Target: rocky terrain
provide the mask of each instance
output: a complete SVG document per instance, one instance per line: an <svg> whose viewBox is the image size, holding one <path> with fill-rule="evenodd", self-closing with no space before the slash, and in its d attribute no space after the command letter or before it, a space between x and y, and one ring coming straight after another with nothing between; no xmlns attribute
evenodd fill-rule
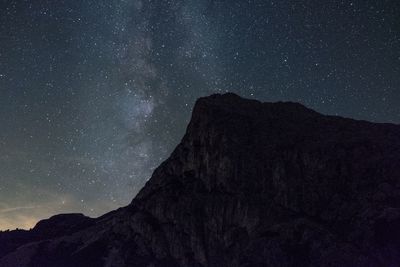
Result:
<svg viewBox="0 0 400 267"><path fill-rule="evenodd" d="M349 267L364 266L399 266L400 260L400 125L380 124L322 115L297 103L265 103L243 99L233 94L223 94L199 99L194 108L191 121L181 142L168 159L157 168L149 181L129 205L94 220L77 214L56 216L40 222L32 231L13 231L0 233L0 266L93 266L184 267L333 266Z"/></svg>

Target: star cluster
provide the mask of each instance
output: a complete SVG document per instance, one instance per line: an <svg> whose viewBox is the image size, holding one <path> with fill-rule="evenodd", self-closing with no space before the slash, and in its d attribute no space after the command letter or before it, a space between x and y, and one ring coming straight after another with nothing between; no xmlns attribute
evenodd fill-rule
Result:
<svg viewBox="0 0 400 267"><path fill-rule="evenodd" d="M97 216L117 207L127 204L150 177L153 170L169 155L184 133L195 99L213 93L231 91L246 97L267 101L297 101L323 113L381 122L400 123L400 3L394 0L321 1L207 0L155 0L19 1L7 0L0 4L0 228L31 227L40 219L57 213L82 212L91 216Z"/></svg>

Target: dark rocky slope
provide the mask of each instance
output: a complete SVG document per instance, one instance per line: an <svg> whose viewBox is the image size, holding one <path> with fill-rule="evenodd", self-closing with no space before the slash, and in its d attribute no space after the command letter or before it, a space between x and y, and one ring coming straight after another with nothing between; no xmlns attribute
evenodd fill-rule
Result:
<svg viewBox="0 0 400 267"><path fill-rule="evenodd" d="M204 97L197 101L187 132L169 159L162 164L130 205L105 215L71 231L63 224L59 229L65 233L29 240L0 259L0 266L191 266L230 266L397 266L400 262L400 125L378 124L322 115L295 103L263 103L244 99L232 94Z"/></svg>
<svg viewBox="0 0 400 267"><path fill-rule="evenodd" d="M0 259L4 256L25 244L46 239L50 239L59 237L70 234L88 227L94 225L95 219L87 217L82 214L61 214L50 217L51 218L38 222L34 228L28 231L19 229L19 230L0 232Z"/></svg>

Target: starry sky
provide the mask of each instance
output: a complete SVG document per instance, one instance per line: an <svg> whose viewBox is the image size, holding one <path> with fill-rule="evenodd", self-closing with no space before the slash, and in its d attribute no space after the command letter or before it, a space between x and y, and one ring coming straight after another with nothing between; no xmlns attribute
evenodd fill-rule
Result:
<svg viewBox="0 0 400 267"><path fill-rule="evenodd" d="M94 217L129 203L157 166L166 159L183 135L194 103L198 97L220 92L235 92L245 97L268 101L297 101L322 113L380 122L400 123L400 2L396 0L357 0L353 1L285 0L89 0L82 1L63 0L1 0L0 5L0 229L32 227L38 220L58 213L79 212Z"/></svg>

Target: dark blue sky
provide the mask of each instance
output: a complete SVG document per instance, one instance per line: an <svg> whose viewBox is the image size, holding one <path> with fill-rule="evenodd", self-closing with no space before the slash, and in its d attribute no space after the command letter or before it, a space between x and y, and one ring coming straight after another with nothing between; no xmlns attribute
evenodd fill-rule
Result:
<svg viewBox="0 0 400 267"><path fill-rule="evenodd" d="M94 216L128 203L150 176L153 169L168 156L183 134L196 98L213 93L231 91L246 97L267 101L297 101L323 113L381 122L400 123L400 1L375 1L364 0L352 1L231 1L192 0L182 1L119 0L79 1L5 1L0 4L0 229L32 226L38 219L61 212L81 212Z"/></svg>

